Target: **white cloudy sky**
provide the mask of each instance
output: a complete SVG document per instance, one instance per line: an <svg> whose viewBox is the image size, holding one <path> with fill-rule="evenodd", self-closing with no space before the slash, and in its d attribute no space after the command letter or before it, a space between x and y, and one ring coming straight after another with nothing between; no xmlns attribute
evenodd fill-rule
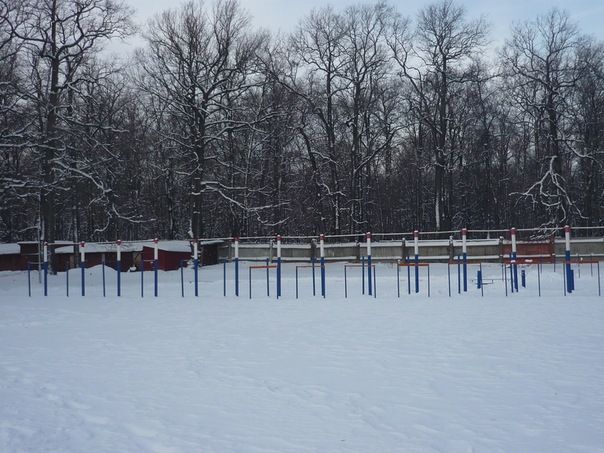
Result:
<svg viewBox="0 0 604 453"><path fill-rule="evenodd" d="M494 46L502 44L512 23L530 19L554 6L568 11L573 19L586 32L604 40L604 0L459 0L466 8L470 17L484 15L491 24L491 38ZM250 12L256 25L275 31L288 31L294 28L299 20L315 8L330 4L337 9L363 2L356 0L240 0L244 8ZM153 0L124 0L136 10L135 20L143 27L149 18L165 9L177 6L181 1ZM404 15L414 17L419 9L431 2L427 0L391 0L390 2ZM121 45L112 45L113 49L126 52L142 44L140 37L135 37Z"/></svg>

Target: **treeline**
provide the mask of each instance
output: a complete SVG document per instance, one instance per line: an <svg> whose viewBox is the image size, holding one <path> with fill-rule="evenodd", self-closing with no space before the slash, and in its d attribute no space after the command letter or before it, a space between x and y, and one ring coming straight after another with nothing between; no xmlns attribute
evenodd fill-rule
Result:
<svg viewBox="0 0 604 453"><path fill-rule="evenodd" d="M564 11L552 10L511 28L503 49L492 48L486 19L473 19L458 2L440 0L408 18L387 3L355 5L339 11L328 7L311 12L289 35L274 35L253 27L250 17L235 0L218 0L213 3L191 2L158 15L138 32L132 24L132 10L117 0L0 0L0 242L27 239L105 240L153 237L174 238L269 234L357 233L367 231L449 230L464 227L483 228L601 224L604 198L604 45L581 32ZM105 57L107 42L139 32L144 36L144 47L121 61Z"/></svg>

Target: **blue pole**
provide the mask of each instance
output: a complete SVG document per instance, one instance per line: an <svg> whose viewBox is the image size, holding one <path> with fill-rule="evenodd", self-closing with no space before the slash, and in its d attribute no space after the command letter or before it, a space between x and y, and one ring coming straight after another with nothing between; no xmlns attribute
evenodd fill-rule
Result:
<svg viewBox="0 0 604 453"><path fill-rule="evenodd" d="M85 263L83 260L81 263L80 261L81 273L81 295L84 296L85 296Z"/></svg>
<svg viewBox="0 0 604 453"><path fill-rule="evenodd" d="M459 255L457 258L457 267L458 285L458 294L461 294L461 258Z"/></svg>
<svg viewBox="0 0 604 453"><path fill-rule="evenodd" d="M467 253L463 253L463 291L466 292L467 292Z"/></svg>
<svg viewBox="0 0 604 453"><path fill-rule="evenodd" d="M67 267L66 270L66 296L69 297L69 267Z"/></svg>
<svg viewBox="0 0 604 453"><path fill-rule="evenodd" d="M521 272L521 286L524 288L526 288L526 273L525 269L522 269Z"/></svg>
<svg viewBox="0 0 604 453"><path fill-rule="evenodd" d="M117 270L117 296L120 297L121 295L121 261L117 261L117 266L116 264Z"/></svg>
<svg viewBox="0 0 604 453"><path fill-rule="evenodd" d="M315 257L312 257L311 259L312 271L312 282L313 292L313 296L316 296L316 287L315 268L315 261L316 261Z"/></svg>
<svg viewBox="0 0 604 453"><path fill-rule="evenodd" d="M154 260L153 264L154 270L154 296L157 297L158 297L158 260Z"/></svg>
<svg viewBox="0 0 604 453"><path fill-rule="evenodd" d="M29 262L27 263L28 281L28 294L30 298L31 296L31 266Z"/></svg>
<svg viewBox="0 0 604 453"><path fill-rule="evenodd" d="M480 276L481 278L481 271L479 270L477 270L477 280L476 278L477 284L477 289L481 289L481 281Z"/></svg>
<svg viewBox="0 0 604 453"><path fill-rule="evenodd" d="M363 255L361 258L362 280L362 293L364 296L365 292L365 258Z"/></svg>
<svg viewBox="0 0 604 453"><path fill-rule="evenodd" d="M480 270L479 269L480 275L480 280L481 296L484 297L484 287L482 279L482 263L479 264Z"/></svg>
<svg viewBox="0 0 604 453"><path fill-rule="evenodd" d="M48 261L47 261L45 262L44 263L44 296L48 296Z"/></svg>
<svg viewBox="0 0 604 453"><path fill-rule="evenodd" d="M239 258L234 258L235 276L235 294L238 298L239 294Z"/></svg>
<svg viewBox="0 0 604 453"><path fill-rule="evenodd" d="M223 296L226 297L227 293L227 282L226 278L227 268L227 264L226 259L223 263Z"/></svg>
<svg viewBox="0 0 604 453"><path fill-rule="evenodd" d="M325 258L321 257L320 261L321 271L321 293L323 298L327 297L326 296L326 283L325 262Z"/></svg>
<svg viewBox="0 0 604 453"><path fill-rule="evenodd" d="M299 296L298 283L298 266L296 266L295 271L295 284L296 298L297 300Z"/></svg>
<svg viewBox="0 0 604 453"><path fill-rule="evenodd" d="M376 286L377 279L376 274L376 270L374 267L373 272L373 292L374 298L377 298L377 284Z"/></svg>
<svg viewBox="0 0 604 453"><path fill-rule="evenodd" d="M199 259L195 258L193 264L194 262L194 291L195 297L199 297L199 283L198 279L199 265Z"/></svg>
<svg viewBox="0 0 604 453"><path fill-rule="evenodd" d="M407 260L406 262L407 266L407 273L408 293L410 296L411 292L411 280L410 267L410 263L408 259Z"/></svg>
<svg viewBox="0 0 604 453"><path fill-rule="evenodd" d="M269 277L270 271L269 267L270 261L267 257L266 262L266 281L267 297L270 297L270 286Z"/></svg>
<svg viewBox="0 0 604 453"><path fill-rule="evenodd" d="M105 263L106 262L102 261L102 283L103 293L103 297L106 297L106 293L105 274Z"/></svg>
<svg viewBox="0 0 604 453"><path fill-rule="evenodd" d="M565 252L566 270L566 280L567 292L570 293L573 291L571 268L571 254L570 250L566 250Z"/></svg>
<svg viewBox="0 0 604 453"><path fill-rule="evenodd" d="M517 254L516 252L512 252L512 267L513 273L514 291L517 292L519 287L518 284L518 267L516 262L517 258Z"/></svg>
<svg viewBox="0 0 604 453"><path fill-rule="evenodd" d="M141 270L141 298L145 297L144 296L144 260L142 261Z"/></svg>
<svg viewBox="0 0 604 453"><path fill-rule="evenodd" d="M180 268L181 286L181 297L185 298L184 297L184 273L183 260L180 260L179 265L180 263Z"/></svg>
<svg viewBox="0 0 604 453"><path fill-rule="evenodd" d="M252 299L252 287L251 272L252 270L250 266L249 271L249 298Z"/></svg>
<svg viewBox="0 0 604 453"><path fill-rule="evenodd" d="M281 296L281 257L278 257L277 260L277 298L280 298Z"/></svg>
<svg viewBox="0 0 604 453"><path fill-rule="evenodd" d="M419 293L419 255L416 254L414 258L415 262L415 292L418 293Z"/></svg>
<svg viewBox="0 0 604 453"><path fill-rule="evenodd" d="M367 261L368 291L369 296L373 295L372 278L372 270L373 272L372 265L372 259L371 255L367 255Z"/></svg>

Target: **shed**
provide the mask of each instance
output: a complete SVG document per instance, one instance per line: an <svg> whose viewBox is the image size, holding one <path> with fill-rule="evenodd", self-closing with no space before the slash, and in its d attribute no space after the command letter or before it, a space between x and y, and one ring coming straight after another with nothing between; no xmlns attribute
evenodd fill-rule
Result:
<svg viewBox="0 0 604 453"><path fill-rule="evenodd" d="M191 246L189 241L179 240L167 240L158 242L158 269L166 271L179 269L181 261L187 261L191 259ZM145 270L153 270L154 244L152 243L147 243L143 246L142 255Z"/></svg>
<svg viewBox="0 0 604 453"><path fill-rule="evenodd" d="M25 260L21 255L21 252L19 244L13 243L0 243L0 271L10 271L25 270L27 267Z"/></svg>

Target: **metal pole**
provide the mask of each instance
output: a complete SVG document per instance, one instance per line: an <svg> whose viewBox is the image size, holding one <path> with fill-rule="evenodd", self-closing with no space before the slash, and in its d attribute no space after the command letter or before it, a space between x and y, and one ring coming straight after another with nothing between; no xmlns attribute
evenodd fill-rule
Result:
<svg viewBox="0 0 604 453"><path fill-rule="evenodd" d="M312 272L312 280L313 296L316 296L316 286L315 267L315 262L316 260L314 256L311 258Z"/></svg>
<svg viewBox="0 0 604 453"><path fill-rule="evenodd" d="M234 261L235 273L234 271L235 277L235 294L238 298L239 294L239 237L235 236L237 237L232 238L234 239L234 248L235 254Z"/></svg>
<svg viewBox="0 0 604 453"><path fill-rule="evenodd" d="M462 245L463 265L463 291L467 293L467 228L463 228L461 231L462 239Z"/></svg>
<svg viewBox="0 0 604 453"><path fill-rule="evenodd" d="M145 265L144 256L140 259L142 260L141 265L141 298L145 297L144 296L144 269Z"/></svg>
<svg viewBox="0 0 604 453"><path fill-rule="evenodd" d="M193 259L194 273L194 293L195 297L199 297L199 260L198 241L196 238L193 242L193 255L194 261Z"/></svg>
<svg viewBox="0 0 604 453"><path fill-rule="evenodd" d="M511 255L512 271L513 291L518 292L518 274L517 257L516 228L511 228L510 232L511 232L512 251Z"/></svg>
<svg viewBox="0 0 604 453"><path fill-rule="evenodd" d="M399 261L396 262L397 274L397 297L400 298L400 265Z"/></svg>
<svg viewBox="0 0 604 453"><path fill-rule="evenodd" d="M325 268L324 245L324 234L320 234L320 256L321 278L321 293L323 298L327 297L326 296L326 279Z"/></svg>
<svg viewBox="0 0 604 453"><path fill-rule="evenodd" d="M117 296L120 297L121 295L121 240L117 240L119 241L116 241L117 247L117 252L116 256L117 260L116 266L117 272Z"/></svg>
<svg viewBox="0 0 604 453"><path fill-rule="evenodd" d="M296 266L295 271L295 286L296 294L296 298L297 300L299 296L298 281L298 266Z"/></svg>
<svg viewBox="0 0 604 453"><path fill-rule="evenodd" d="M102 281L103 297L106 297L106 291L105 272L105 261L103 258L102 265Z"/></svg>
<svg viewBox="0 0 604 453"><path fill-rule="evenodd" d="M48 296L48 245L45 241L44 246L44 296Z"/></svg>
<svg viewBox="0 0 604 453"><path fill-rule="evenodd" d="M69 297L69 267L67 267L66 272L66 297Z"/></svg>
<svg viewBox="0 0 604 453"><path fill-rule="evenodd" d="M447 263L448 279L448 296L451 297L451 280L450 263L450 259Z"/></svg>
<svg viewBox="0 0 604 453"><path fill-rule="evenodd" d="M479 263L479 265L480 271L479 269L480 275L480 280L481 296L484 297L484 285L482 279L483 274L482 271L482 263Z"/></svg>
<svg viewBox="0 0 604 453"><path fill-rule="evenodd" d="M420 288L419 287L419 243L418 245L419 238L419 234L418 230L414 230L414 247L415 275L415 293L419 293Z"/></svg>
<svg viewBox="0 0 604 453"><path fill-rule="evenodd" d="M250 266L249 268L249 299L252 299L252 279L251 281L252 275L251 277L252 272L252 268Z"/></svg>
<svg viewBox="0 0 604 453"><path fill-rule="evenodd" d="M566 286L565 291L570 294L574 288L574 283L572 280L573 278L571 270L571 249L570 238L571 230L569 225L565 225L564 229L565 233L565 249L566 271Z"/></svg>
<svg viewBox="0 0 604 453"><path fill-rule="evenodd" d="M31 266L30 262L27 263L28 281L28 296L31 297Z"/></svg>
<svg viewBox="0 0 604 453"><path fill-rule="evenodd" d="M181 297L185 298L184 297L184 273L183 260L180 260L179 265L180 263L180 268L181 286Z"/></svg>
<svg viewBox="0 0 604 453"><path fill-rule="evenodd" d="M84 252L85 243L81 241L80 245L81 261L80 259L81 277L81 295L85 297L85 250Z"/></svg>
<svg viewBox="0 0 604 453"><path fill-rule="evenodd" d="M366 232L367 255L368 285L368 292L369 296L371 296L373 292L372 283L372 270L371 243L371 232Z"/></svg>
<svg viewBox="0 0 604 453"><path fill-rule="evenodd" d="M377 287L376 283L377 279L376 274L376 269L374 266L373 273L373 292L374 298L377 298Z"/></svg>
<svg viewBox="0 0 604 453"><path fill-rule="evenodd" d="M597 269L598 285L598 296L601 296L601 290L600 273L600 263L598 259L597 265Z"/></svg>
<svg viewBox="0 0 604 453"><path fill-rule="evenodd" d="M538 296L541 297L541 289L540 282L541 268L541 264L539 261L538 266Z"/></svg>
<svg viewBox="0 0 604 453"><path fill-rule="evenodd" d="M347 267L348 266L344 265L344 284L345 294L345 298L347 298Z"/></svg>
<svg viewBox="0 0 604 453"><path fill-rule="evenodd" d="M153 262L154 274L154 297L158 297L158 238L154 238L154 258Z"/></svg>
<svg viewBox="0 0 604 453"><path fill-rule="evenodd" d="M431 290L430 273L430 266L428 263L427 269L428 287L428 297L431 297Z"/></svg>
<svg viewBox="0 0 604 453"><path fill-rule="evenodd" d="M270 284L269 280L270 270L268 266L270 265L270 260L268 257L266 260L266 283L267 297L270 297Z"/></svg>
<svg viewBox="0 0 604 453"><path fill-rule="evenodd" d="M277 281L277 298L281 298L281 236L277 235L276 241L277 245L277 277L276 275Z"/></svg>
<svg viewBox="0 0 604 453"><path fill-rule="evenodd" d="M362 282L362 293L364 296L365 292L365 258L363 255L361 258Z"/></svg>
<svg viewBox="0 0 604 453"><path fill-rule="evenodd" d="M223 297L226 297L227 293L227 281L226 277L227 271L227 264L226 259L223 263Z"/></svg>

